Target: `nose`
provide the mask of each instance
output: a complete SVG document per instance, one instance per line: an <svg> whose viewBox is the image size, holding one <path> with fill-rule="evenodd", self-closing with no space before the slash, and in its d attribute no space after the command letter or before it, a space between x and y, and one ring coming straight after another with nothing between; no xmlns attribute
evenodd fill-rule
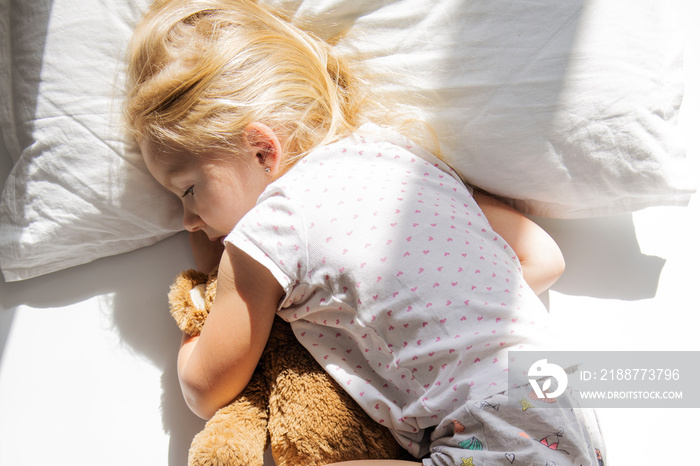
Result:
<svg viewBox="0 0 700 466"><path fill-rule="evenodd" d="M189 232L194 232L200 230L204 227L204 223L198 215L186 208L183 215L183 225L185 229Z"/></svg>

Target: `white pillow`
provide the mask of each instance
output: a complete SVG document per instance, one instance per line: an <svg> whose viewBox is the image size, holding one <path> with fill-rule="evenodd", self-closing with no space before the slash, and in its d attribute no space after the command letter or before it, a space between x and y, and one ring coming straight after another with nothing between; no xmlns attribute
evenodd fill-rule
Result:
<svg viewBox="0 0 700 466"><path fill-rule="evenodd" d="M495 193L517 199L517 206L532 214L561 217L584 217L623 212L648 206L687 203L692 190L684 175L684 151L675 125L682 94L680 8L675 3L650 0L590 0L586 2L461 0L399 0L378 2L369 0L264 0L288 13L296 22L328 38L344 33L337 46L348 54L369 59L372 66L390 77L384 88L393 99L416 107L439 133L448 159L470 182ZM7 281L28 278L151 244L180 229L179 203L151 180L137 154L127 150L119 119L123 51L131 29L149 1L119 2L56 0L45 6L43 2L13 2L0 0L0 123L7 148L16 163L6 183L0 206L0 265Z"/></svg>
<svg viewBox="0 0 700 466"><path fill-rule="evenodd" d="M541 1L445 0L429 2L423 0L367 1L262 0L286 12L295 21L327 39L344 32L337 46L352 56L367 58L374 69L385 70L387 83L380 88L396 100L413 103L438 132L446 158L471 184L512 199L519 210L538 216L576 218L617 214L655 205L685 205L694 191L694 181L688 177L684 146L676 123L683 93L683 54L682 7L678 1L634 0Z"/></svg>
<svg viewBox="0 0 700 466"><path fill-rule="evenodd" d="M181 229L180 204L151 178L138 154L128 150L120 119L120 95L123 73L123 54L132 28L149 1L119 2L55 0L51 2L12 2L12 10L8 10L9 0L1 0L0 10L5 25L9 24L9 40L2 39L0 87L0 122L7 150L16 162L5 185L0 206L0 264L7 281L24 279L92 261L97 258L121 253L151 244Z"/></svg>

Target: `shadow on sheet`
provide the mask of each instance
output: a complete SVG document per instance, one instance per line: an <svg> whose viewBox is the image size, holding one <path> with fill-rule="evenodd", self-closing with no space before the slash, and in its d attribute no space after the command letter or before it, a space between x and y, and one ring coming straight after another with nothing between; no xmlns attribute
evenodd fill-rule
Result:
<svg viewBox="0 0 700 466"><path fill-rule="evenodd" d="M535 219L557 242L566 260L566 270L552 289L563 294L607 299L636 300L653 298L656 294L660 275L666 260L660 257L644 255L641 251L637 240L632 213L618 216L571 220L547 219L539 218Z"/></svg>
<svg viewBox="0 0 700 466"><path fill-rule="evenodd" d="M191 266L187 235L180 234L145 249L98 260L93 263L24 281L9 283L0 280L0 362L4 352L16 307L23 305L38 308L61 308L99 296L103 297L103 304L95 312L103 312L111 321L121 340L137 354L147 359L160 369L162 392L160 410L164 432L170 435L168 466L186 466L188 449L194 435L203 428L204 422L191 413L183 400L177 376L176 361L181 334L168 313L167 294L169 287L177 273Z"/></svg>

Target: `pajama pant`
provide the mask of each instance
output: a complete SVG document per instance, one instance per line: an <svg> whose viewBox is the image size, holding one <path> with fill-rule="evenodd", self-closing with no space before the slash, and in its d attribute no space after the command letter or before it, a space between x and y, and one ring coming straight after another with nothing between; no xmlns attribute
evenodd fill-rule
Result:
<svg viewBox="0 0 700 466"><path fill-rule="evenodd" d="M574 403L566 393L554 399L541 400L536 397L530 386L523 386L504 393L497 394L485 400L472 400L445 418L431 434L430 457L423 459L423 466L563 466L567 465L603 466L605 448L593 410L573 407Z"/></svg>

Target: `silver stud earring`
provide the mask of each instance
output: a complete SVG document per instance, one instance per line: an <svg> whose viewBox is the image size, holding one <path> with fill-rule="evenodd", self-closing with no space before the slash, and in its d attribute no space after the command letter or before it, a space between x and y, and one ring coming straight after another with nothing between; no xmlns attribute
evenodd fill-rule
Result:
<svg viewBox="0 0 700 466"><path fill-rule="evenodd" d="M271 169L269 167L265 167L265 173L270 173Z"/></svg>

